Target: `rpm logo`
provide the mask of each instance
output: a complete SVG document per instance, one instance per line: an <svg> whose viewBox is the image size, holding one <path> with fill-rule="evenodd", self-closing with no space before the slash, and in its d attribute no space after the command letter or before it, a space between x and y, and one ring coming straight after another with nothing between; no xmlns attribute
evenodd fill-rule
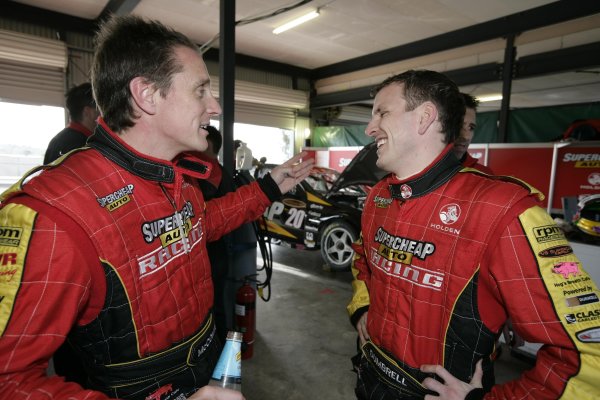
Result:
<svg viewBox="0 0 600 400"><path fill-rule="evenodd" d="M18 247L19 245L22 234L22 228L12 227L0 226L0 245L4 245L14 247Z"/></svg>
<svg viewBox="0 0 600 400"><path fill-rule="evenodd" d="M538 243L544 243L553 241L566 240L563 231L558 226L554 225L545 225L547 226L534 227L533 230L534 235Z"/></svg>
<svg viewBox="0 0 600 400"><path fill-rule="evenodd" d="M444 206L440 209L439 214L440 219L444 224L449 225L454 224L459 219L461 212L460 205L453 203Z"/></svg>

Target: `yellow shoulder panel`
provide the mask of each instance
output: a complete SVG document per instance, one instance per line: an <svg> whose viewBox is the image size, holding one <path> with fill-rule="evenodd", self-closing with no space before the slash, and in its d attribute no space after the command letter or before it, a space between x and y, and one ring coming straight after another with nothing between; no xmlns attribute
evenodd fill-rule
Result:
<svg viewBox="0 0 600 400"><path fill-rule="evenodd" d="M27 254L31 237L37 214L34 210L19 204L9 204L0 209L0 336L3 334L10 319L13 309L16 297L21 286L24 270L25 262L25 258Z"/></svg>
<svg viewBox="0 0 600 400"><path fill-rule="evenodd" d="M600 368L600 293L595 283L572 251L568 242L560 229L546 212L539 207L534 207L521 214L520 220L527 236L539 267L540 274L552 301L559 320L580 354L580 369L577 375L570 378L562 397L566 399L600 399L600 388L598 384L598 372Z"/></svg>

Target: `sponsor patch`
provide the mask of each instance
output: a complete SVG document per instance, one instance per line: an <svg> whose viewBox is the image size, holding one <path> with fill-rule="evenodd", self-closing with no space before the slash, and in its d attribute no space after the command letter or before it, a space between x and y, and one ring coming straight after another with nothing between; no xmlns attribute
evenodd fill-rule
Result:
<svg viewBox="0 0 600 400"><path fill-rule="evenodd" d="M164 245L171 243L170 236L176 231L180 232L180 228L184 230L186 236L191 228L191 219L194 215L193 206L188 200L183 206L181 210L173 214L166 217L157 219L153 221L146 222L142 225L141 230L146 243L152 243L155 239L160 237ZM182 239L180 237L174 240Z"/></svg>
<svg viewBox="0 0 600 400"><path fill-rule="evenodd" d="M566 240L563 231L558 226L554 225L547 225L545 226L534 227L533 230L534 235L538 243L545 243L553 241Z"/></svg>
<svg viewBox="0 0 600 400"><path fill-rule="evenodd" d="M573 253L573 249L570 246L566 245L559 245L561 246L556 246L545 249L539 252L538 254L540 257L549 258L559 257L571 254Z"/></svg>
<svg viewBox="0 0 600 400"><path fill-rule="evenodd" d="M418 241L393 235L390 234L380 227L375 234L374 241L383 245L391 249L412 254L423 260L428 256L434 253L435 249L435 245L433 243Z"/></svg>
<svg viewBox="0 0 600 400"><path fill-rule="evenodd" d="M586 293L588 294L584 294L572 297L566 298L566 303L568 307L573 307L590 304L599 302L599 299L596 293Z"/></svg>
<svg viewBox="0 0 600 400"><path fill-rule="evenodd" d="M566 240L565 235L562 230L558 226L554 225L546 225L544 226L536 226L533 230L533 234L538 243L543 243L552 242L560 240Z"/></svg>
<svg viewBox="0 0 600 400"><path fill-rule="evenodd" d="M412 195L412 189L409 185L405 184L403 184L400 189L402 198L407 199L411 197Z"/></svg>
<svg viewBox="0 0 600 400"><path fill-rule="evenodd" d="M21 286L25 268L25 256L29 249L30 241L37 213L23 205L15 204L8 204L0 209L0 220L8 225L0 227L0 337L3 334L10 320L19 291Z"/></svg>
<svg viewBox="0 0 600 400"><path fill-rule="evenodd" d="M568 324L572 324L584 322L594 321L600 319L600 309L594 309L596 310L585 311L574 313L566 314L565 319Z"/></svg>
<svg viewBox="0 0 600 400"><path fill-rule="evenodd" d="M133 192L134 188L134 184L129 184L111 193L96 199L100 206L107 209L110 213L131 201L131 197L130 196Z"/></svg>
<svg viewBox="0 0 600 400"><path fill-rule="evenodd" d="M461 214L461 207L457 204L453 203L444 206L440 209L439 214L440 220L446 225L450 225L455 223L459 218Z"/></svg>
<svg viewBox="0 0 600 400"><path fill-rule="evenodd" d="M12 282L18 270L16 265L17 263L17 253L13 252L8 253L0 253L0 283L8 283Z"/></svg>
<svg viewBox="0 0 600 400"><path fill-rule="evenodd" d="M554 265L552 269L553 273L562 275L563 279L568 279L571 275L575 277L581 274L578 266L576 262L562 262Z"/></svg>
<svg viewBox="0 0 600 400"><path fill-rule="evenodd" d="M374 248L369 257L370 264L380 270L387 275L413 284L422 287L441 292L444 280L444 274L439 272L430 271L430 270L401 262L396 262L392 260L389 260L377 252Z"/></svg>
<svg viewBox="0 0 600 400"><path fill-rule="evenodd" d="M600 343L600 328L596 327L597 328L592 328L577 332L576 336L581 342L588 343Z"/></svg>
<svg viewBox="0 0 600 400"><path fill-rule="evenodd" d="M375 196L374 201L376 207L379 208L387 208L392 203L392 199L390 198L384 198L379 196Z"/></svg>
<svg viewBox="0 0 600 400"><path fill-rule="evenodd" d="M16 227L4 226L0 226L0 245L15 247L19 247L21 237L23 232L21 228Z"/></svg>
<svg viewBox="0 0 600 400"><path fill-rule="evenodd" d="M185 236L181 237L165 246L161 246L149 253L136 259L138 262L140 278L150 275L164 268L173 260L190 252L192 248L202 241L203 233L202 227L199 220L196 225L189 229ZM161 236L161 242L164 240Z"/></svg>

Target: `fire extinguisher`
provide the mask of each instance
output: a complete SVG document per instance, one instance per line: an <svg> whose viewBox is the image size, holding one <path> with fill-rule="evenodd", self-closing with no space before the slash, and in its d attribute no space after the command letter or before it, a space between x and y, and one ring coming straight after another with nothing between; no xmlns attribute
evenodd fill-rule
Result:
<svg viewBox="0 0 600 400"><path fill-rule="evenodd" d="M255 288L250 284L253 280L251 275L245 277L242 286L238 289L236 295L235 314L236 330L243 333L242 352L242 359L247 359L252 357L253 353L253 349L256 319L256 297Z"/></svg>

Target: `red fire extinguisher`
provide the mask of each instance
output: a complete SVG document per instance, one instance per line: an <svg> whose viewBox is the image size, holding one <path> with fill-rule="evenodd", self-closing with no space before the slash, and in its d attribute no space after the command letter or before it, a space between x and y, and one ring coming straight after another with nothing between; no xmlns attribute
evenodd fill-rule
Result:
<svg viewBox="0 0 600 400"><path fill-rule="evenodd" d="M236 294L235 314L236 330L243 333L242 352L242 359L247 359L252 357L253 353L253 349L256 319L256 297L255 288L251 285L252 277L250 276L245 277L243 285L238 290Z"/></svg>

